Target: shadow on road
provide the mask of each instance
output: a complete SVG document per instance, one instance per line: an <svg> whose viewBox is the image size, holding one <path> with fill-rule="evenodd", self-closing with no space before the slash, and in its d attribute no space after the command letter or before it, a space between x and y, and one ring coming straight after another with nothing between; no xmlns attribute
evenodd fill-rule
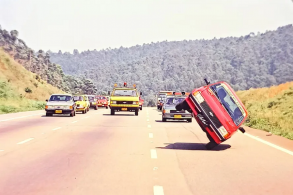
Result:
<svg viewBox="0 0 293 195"><path fill-rule="evenodd" d="M52 117L70 117L69 113L68 115L59 115L49 116L43 115L40 117L49 117L47 118Z"/></svg>
<svg viewBox="0 0 293 195"><path fill-rule="evenodd" d="M107 114L102 114L105 116L116 116L114 115L121 116L136 116L133 114L116 114L115 112L115 115Z"/></svg>
<svg viewBox="0 0 293 195"><path fill-rule="evenodd" d="M155 120L156 122L163 123L189 123L185 120L171 120L164 122L161 120Z"/></svg>
<svg viewBox="0 0 293 195"><path fill-rule="evenodd" d="M207 150L204 143L182 143L179 142L175 143L168 143L168 145L164 147L157 147L155 148L162 149L166 149L183 150ZM227 144L221 144L210 150L213 151L220 151L225 150L229 148L231 148L231 146Z"/></svg>

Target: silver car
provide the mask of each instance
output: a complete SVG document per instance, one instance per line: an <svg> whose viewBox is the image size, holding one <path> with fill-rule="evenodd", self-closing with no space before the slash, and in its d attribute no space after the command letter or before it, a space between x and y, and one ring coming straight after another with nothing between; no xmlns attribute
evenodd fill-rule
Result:
<svg viewBox="0 0 293 195"><path fill-rule="evenodd" d="M182 102L186 97L187 96L167 96L167 97L164 102L162 110L162 121L166 123L167 119L178 120L187 120L188 122L192 122L192 114L184 110L180 111L177 111L175 107L178 103Z"/></svg>
<svg viewBox="0 0 293 195"><path fill-rule="evenodd" d="M53 116L53 114L68 114L73 117L75 116L76 112L76 106L74 101L72 95L68 94L54 94L48 99L50 100L46 100L47 102L45 109L46 112L46 116Z"/></svg>

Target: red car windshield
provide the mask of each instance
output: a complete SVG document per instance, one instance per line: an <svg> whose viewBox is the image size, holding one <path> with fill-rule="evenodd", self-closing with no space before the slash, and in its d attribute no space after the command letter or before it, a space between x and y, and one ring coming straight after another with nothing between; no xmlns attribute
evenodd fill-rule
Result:
<svg viewBox="0 0 293 195"><path fill-rule="evenodd" d="M232 119L237 126L241 123L245 116L245 113L242 108L239 104L235 97L230 95L231 93L230 91L225 85L221 84L211 85L210 88L215 94L219 100L220 102L229 114Z"/></svg>

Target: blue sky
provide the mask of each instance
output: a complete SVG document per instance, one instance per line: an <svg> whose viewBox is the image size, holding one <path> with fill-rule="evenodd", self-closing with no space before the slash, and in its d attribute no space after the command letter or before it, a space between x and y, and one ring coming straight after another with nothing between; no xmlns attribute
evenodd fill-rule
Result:
<svg viewBox="0 0 293 195"><path fill-rule="evenodd" d="M281 26L293 23L293 4L292 0L0 0L0 24L4 29L11 30L15 29L19 31L20 35L19 37L25 41L28 46L36 50L41 49L55 51L59 50L72 52L74 48L80 51L87 50L112 48L125 47L166 40L173 41L217 38L231 36L239 36L248 34L251 32L263 32L276 29Z"/></svg>

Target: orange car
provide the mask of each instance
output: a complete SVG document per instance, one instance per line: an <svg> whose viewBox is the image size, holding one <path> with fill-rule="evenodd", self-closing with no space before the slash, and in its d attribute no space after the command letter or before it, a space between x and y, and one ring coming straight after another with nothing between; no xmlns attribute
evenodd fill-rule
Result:
<svg viewBox="0 0 293 195"><path fill-rule="evenodd" d="M98 107L106 107L104 108L108 109L108 101L106 97L104 96L97 96L98 102Z"/></svg>

